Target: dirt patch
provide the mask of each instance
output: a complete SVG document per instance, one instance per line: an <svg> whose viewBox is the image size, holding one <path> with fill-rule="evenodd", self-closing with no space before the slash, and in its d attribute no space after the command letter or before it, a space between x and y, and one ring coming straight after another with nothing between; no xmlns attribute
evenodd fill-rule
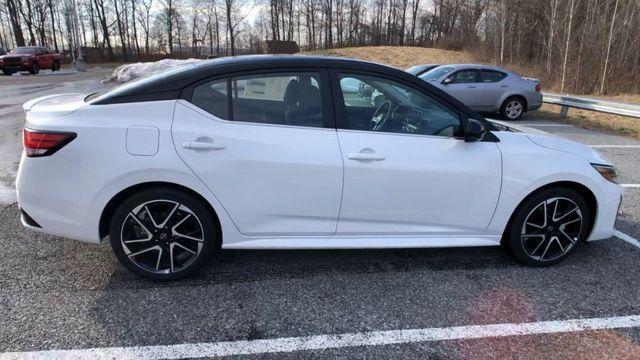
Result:
<svg viewBox="0 0 640 360"><path fill-rule="evenodd" d="M632 137L640 140L640 119L630 117L615 115L599 112L570 108L567 117L563 118L559 117L560 105L544 104L541 109L532 114L539 118L553 120L570 124L587 129L603 131L612 134Z"/></svg>

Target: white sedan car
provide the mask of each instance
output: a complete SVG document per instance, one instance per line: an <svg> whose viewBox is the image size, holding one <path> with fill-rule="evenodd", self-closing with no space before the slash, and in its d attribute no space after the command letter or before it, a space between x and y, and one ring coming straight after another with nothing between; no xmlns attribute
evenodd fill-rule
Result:
<svg viewBox="0 0 640 360"><path fill-rule="evenodd" d="M527 133L486 121L455 99L418 78L400 70L361 61L320 57L248 56L207 61L134 81L99 95L66 94L43 97L25 103L24 151L16 184L23 226L42 232L94 243L108 237L118 260L139 275L161 280L177 279L193 273L220 249L311 249L493 246L504 244L519 262L539 267L559 262L583 241L610 238L622 193L612 164L590 147L542 133ZM375 90L370 93L344 91L362 83ZM374 93L385 97L375 103L370 97Z"/></svg>

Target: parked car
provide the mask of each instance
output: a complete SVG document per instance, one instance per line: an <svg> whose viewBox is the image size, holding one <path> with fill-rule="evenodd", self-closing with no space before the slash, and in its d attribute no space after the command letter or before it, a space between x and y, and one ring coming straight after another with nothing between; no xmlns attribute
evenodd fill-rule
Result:
<svg viewBox="0 0 640 360"><path fill-rule="evenodd" d="M563 260L580 242L611 237L622 192L610 161L588 146L544 134L520 132L485 120L459 101L405 71L351 59L287 56L247 56L204 61L128 83L101 94L86 95L72 94L51 95L25 102L24 150L17 178L17 196L23 224L30 229L94 243L108 237L118 260L138 275L164 280L181 278L197 270L220 249L302 249L506 246L521 263L542 267ZM386 97L378 106L355 90L362 82Z"/></svg>
<svg viewBox="0 0 640 360"><path fill-rule="evenodd" d="M61 65L61 55L56 53L51 52L48 48L41 46L29 46L27 47L17 47L7 54L0 57L0 68L5 75L11 75L19 71L27 71L33 74L38 74L41 69L50 69L55 72L59 70Z"/></svg>
<svg viewBox="0 0 640 360"><path fill-rule="evenodd" d="M411 67L406 70L409 73L416 76L419 76L441 65L439 64L425 64L421 65L418 65Z"/></svg>
<svg viewBox="0 0 640 360"><path fill-rule="evenodd" d="M499 67L483 65L461 64L441 66L437 67L421 75L419 77L453 96L475 111L489 113L498 113L507 120L517 120L527 111L536 110L542 106L541 82L522 78L513 72Z"/></svg>

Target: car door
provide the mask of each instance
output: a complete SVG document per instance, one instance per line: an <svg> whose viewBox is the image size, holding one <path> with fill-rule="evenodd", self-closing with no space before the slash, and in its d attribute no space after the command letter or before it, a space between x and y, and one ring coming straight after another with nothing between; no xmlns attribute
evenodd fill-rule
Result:
<svg viewBox="0 0 640 360"><path fill-rule="evenodd" d="M338 225L338 235L480 235L489 224L498 200L501 181L501 155L494 141L466 142L462 138L462 127L459 113L448 105L435 100L424 91L388 78L363 73L339 72L332 76L336 89L336 109L339 141L345 167L342 203ZM364 119L359 119L346 110L351 99L342 91L342 85L357 80L363 82L385 95L386 99L375 111L367 126L363 127Z"/></svg>
<svg viewBox="0 0 640 360"><path fill-rule="evenodd" d="M507 74L503 72L491 69L480 69L479 74L479 81L477 84L477 92L476 105L478 110L497 110L500 106L500 100L503 99L503 95L511 89L506 79L507 78Z"/></svg>
<svg viewBox="0 0 640 360"><path fill-rule="evenodd" d="M39 47L36 51L36 57L40 68L43 69L51 67L49 56L50 56L46 48Z"/></svg>
<svg viewBox="0 0 640 360"><path fill-rule="evenodd" d="M469 107L474 109L478 106L477 99L477 69L468 68L466 69L461 69L454 72L445 78L441 83L440 88L460 101Z"/></svg>
<svg viewBox="0 0 640 360"><path fill-rule="evenodd" d="M205 81L184 91L190 101L180 100L176 106L172 131L175 147L183 160L216 196L243 235L329 235L335 233L341 197L343 167L332 113L326 72L315 70L301 71L260 72Z"/></svg>

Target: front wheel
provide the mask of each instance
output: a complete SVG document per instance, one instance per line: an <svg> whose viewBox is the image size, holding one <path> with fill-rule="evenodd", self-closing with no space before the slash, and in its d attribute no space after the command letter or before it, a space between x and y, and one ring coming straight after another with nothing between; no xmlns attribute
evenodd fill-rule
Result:
<svg viewBox="0 0 640 360"><path fill-rule="evenodd" d="M60 69L60 63L58 61L54 61L52 65L51 71L54 72L59 71Z"/></svg>
<svg viewBox="0 0 640 360"><path fill-rule="evenodd" d="M503 104L501 108L500 113L502 117L508 120L517 120L521 118L525 111L525 106L524 102L521 98L515 97L511 97L506 100Z"/></svg>
<svg viewBox="0 0 640 360"><path fill-rule="evenodd" d="M15 73L16 72L11 70L5 69L2 70L2 71L4 75L9 76Z"/></svg>
<svg viewBox="0 0 640 360"><path fill-rule="evenodd" d="M509 248L516 259L523 264L531 266L548 266L559 262L568 256L580 242L586 239L590 215L589 210L583 198L574 190L567 188L550 188L542 191L529 198L518 208L510 225L507 239Z"/></svg>
<svg viewBox="0 0 640 360"><path fill-rule="evenodd" d="M32 75L38 74L40 69L38 64L37 62L33 62L30 71L29 69L29 73L34 74Z"/></svg>
<svg viewBox="0 0 640 360"><path fill-rule="evenodd" d="M216 224L208 208L198 199L186 193L168 188L156 188L139 192L126 199L115 211L110 226L110 239L111 245L118 260L129 269L140 276L157 280L174 280L187 277L203 266L215 251L217 237Z"/></svg>

